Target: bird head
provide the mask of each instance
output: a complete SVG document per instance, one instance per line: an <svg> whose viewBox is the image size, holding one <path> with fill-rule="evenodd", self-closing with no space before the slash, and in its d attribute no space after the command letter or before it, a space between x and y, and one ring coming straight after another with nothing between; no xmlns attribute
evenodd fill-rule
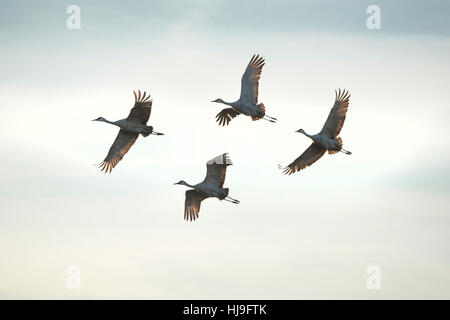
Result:
<svg viewBox="0 0 450 320"><path fill-rule="evenodd" d="M302 129L300 129L295 132L297 132L305 134L305 131Z"/></svg>
<svg viewBox="0 0 450 320"><path fill-rule="evenodd" d="M223 103L225 102L221 99L219 98L210 102L214 102L219 103Z"/></svg>
<svg viewBox="0 0 450 320"><path fill-rule="evenodd" d="M98 118L91 120L94 121L104 121L106 120L102 117L98 117Z"/></svg>
<svg viewBox="0 0 450 320"><path fill-rule="evenodd" d="M183 180L181 180L178 182L173 184L176 185L183 185L187 183Z"/></svg>

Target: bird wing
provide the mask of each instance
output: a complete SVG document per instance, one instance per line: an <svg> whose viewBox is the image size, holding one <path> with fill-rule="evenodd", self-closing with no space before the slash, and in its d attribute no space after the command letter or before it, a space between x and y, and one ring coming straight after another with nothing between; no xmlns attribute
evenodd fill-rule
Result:
<svg viewBox="0 0 450 320"><path fill-rule="evenodd" d="M258 98L258 94L259 80L261 75L262 69L265 63L263 58L258 55L253 55L253 56L248 65L242 77L241 82L241 91L240 100L245 99L252 104L256 106Z"/></svg>
<svg viewBox="0 0 450 320"><path fill-rule="evenodd" d="M224 153L207 162L207 173L204 181L209 184L222 188L225 180L226 174L226 167L232 164L231 160L226 153Z"/></svg>
<svg viewBox="0 0 450 320"><path fill-rule="evenodd" d="M329 137L334 138L338 136L341 130L345 120L347 111L348 110L350 94L345 89L341 92L340 88L339 91L335 91L336 95L334 105L331 110L327 119L320 133Z"/></svg>
<svg viewBox="0 0 450 320"><path fill-rule="evenodd" d="M241 113L233 108L226 108L224 109L216 115L216 120L219 124L220 125L224 126L229 124L230 121L238 115Z"/></svg>
<svg viewBox="0 0 450 320"><path fill-rule="evenodd" d="M138 134L130 133L121 129L119 132L106 157L103 161L99 166L102 170L101 171L105 170L105 173L112 170L128 151L135 142L138 137Z"/></svg>
<svg viewBox="0 0 450 320"><path fill-rule="evenodd" d="M145 90L142 96L141 95L140 89L137 96L135 91L133 91L135 99L135 103L134 106L131 110L126 120L130 121L134 121L145 125L148 121L151 113L152 104L152 100L147 100L151 97L150 96L149 94L146 98L146 94Z"/></svg>
<svg viewBox="0 0 450 320"><path fill-rule="evenodd" d="M305 150L303 154L301 155L294 161L286 167L284 169L284 173L289 175L305 168L311 165L315 162L322 157L326 150L317 145L318 144L313 143L309 148Z"/></svg>
<svg viewBox="0 0 450 320"><path fill-rule="evenodd" d="M188 190L185 194L185 202L184 219L192 221L198 218L198 214L200 210L201 201L202 201L210 196L196 190Z"/></svg>

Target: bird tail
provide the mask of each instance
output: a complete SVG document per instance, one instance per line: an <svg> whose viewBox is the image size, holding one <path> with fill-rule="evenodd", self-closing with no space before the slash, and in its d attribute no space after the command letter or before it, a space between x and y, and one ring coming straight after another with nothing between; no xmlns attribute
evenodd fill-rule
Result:
<svg viewBox="0 0 450 320"><path fill-rule="evenodd" d="M341 137L337 137L336 139L338 143L339 147L339 150L328 150L329 155L330 154L334 154L339 152L342 148L343 142Z"/></svg>
<svg viewBox="0 0 450 320"><path fill-rule="evenodd" d="M229 188L223 188L224 192L225 190L226 196L224 197L227 197L229 193Z"/></svg>
<svg viewBox="0 0 450 320"><path fill-rule="evenodd" d="M258 104L258 105L265 115L266 110L264 105L265 104L262 103Z"/></svg>
<svg viewBox="0 0 450 320"><path fill-rule="evenodd" d="M151 126L146 126L144 130L146 131L142 132L141 131L142 136L146 137L152 133L153 131L153 127Z"/></svg>
<svg viewBox="0 0 450 320"><path fill-rule="evenodd" d="M253 116L251 117L253 121L255 121L261 119L263 117L264 117L266 111L265 107L263 103L261 103L257 105L261 110L263 113L264 114L260 117Z"/></svg>

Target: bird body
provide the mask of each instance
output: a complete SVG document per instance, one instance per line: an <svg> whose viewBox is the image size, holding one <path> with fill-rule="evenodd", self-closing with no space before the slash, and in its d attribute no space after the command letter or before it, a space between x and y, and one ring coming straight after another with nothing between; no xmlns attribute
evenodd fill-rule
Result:
<svg viewBox="0 0 450 320"><path fill-rule="evenodd" d="M238 104L236 102L234 108L238 111L243 114L251 117L255 120L262 119L265 115L265 109L263 109L261 105L257 105L249 103L246 101L243 102Z"/></svg>
<svg viewBox="0 0 450 320"><path fill-rule="evenodd" d="M303 134L308 137L312 139L314 143L321 147L321 148L325 149L329 151L334 151L338 152L342 149L341 140L334 138L330 138L319 133L314 135L310 135L303 131Z"/></svg>
<svg viewBox="0 0 450 320"><path fill-rule="evenodd" d="M208 183L204 181L194 186L195 189L203 193L212 197L216 197L222 200L228 195L228 189L218 187L218 186L212 184L208 184Z"/></svg>
<svg viewBox="0 0 450 320"><path fill-rule="evenodd" d="M122 119L115 121L107 121L109 120L103 118L103 120L96 120L99 121L105 122L116 126L129 133L138 134L140 134L144 136L147 136L153 132L153 127L134 121L129 121L126 119Z"/></svg>
<svg viewBox="0 0 450 320"><path fill-rule="evenodd" d="M185 197L185 207L184 216L185 220L189 220L192 221L196 219L200 210L200 205L203 200L212 197L238 204L239 201L228 196L229 192L229 188L223 188L226 174L226 167L232 164L231 160L226 153L216 157L213 159L207 162L207 173L205 179L200 183L192 185L182 180L174 184L183 185L193 189L186 191Z"/></svg>
<svg viewBox="0 0 450 320"><path fill-rule="evenodd" d="M335 102L323 127L320 133L312 135L307 134L302 128L295 132L301 133L310 138L314 142L305 150L303 154L286 167L284 169L284 174L291 174L303 169L311 165L323 156L326 151L331 154L342 152L348 155L352 153L342 148L342 138L338 137L341 130L345 119L348 108L350 94L346 90L336 92Z"/></svg>
<svg viewBox="0 0 450 320"><path fill-rule="evenodd" d="M258 103L258 95L259 81L262 69L265 63L263 58L258 55L253 55L253 56L244 73L241 80L241 92L239 100L232 102L227 102L219 98L211 102L221 103L232 107L224 109L216 115L216 121L223 126L228 125L231 120L240 114L250 116L253 121L263 119L274 123L277 119L266 115L265 107L263 103Z"/></svg>
<svg viewBox="0 0 450 320"><path fill-rule="evenodd" d="M100 163L101 171L105 170L105 173L112 170L128 151L135 142L140 134L145 137L151 134L160 135L164 134L154 131L152 126L147 126L147 123L150 117L152 104L152 100L148 100L150 95L146 96L146 91L141 97L141 93L139 89L139 96L133 91L135 99L135 104L127 118L115 121L110 121L102 117L92 120L95 121L99 121L108 123L119 127L120 128L119 132L106 157L102 163Z"/></svg>
<svg viewBox="0 0 450 320"><path fill-rule="evenodd" d="M208 195L208 197L215 197L219 199L220 200L222 200L227 197L229 189L227 188L222 188L212 184L209 184L205 181L201 181L203 182L193 185L191 185L183 181L180 182L182 183L178 183L187 186L196 190L206 195Z"/></svg>

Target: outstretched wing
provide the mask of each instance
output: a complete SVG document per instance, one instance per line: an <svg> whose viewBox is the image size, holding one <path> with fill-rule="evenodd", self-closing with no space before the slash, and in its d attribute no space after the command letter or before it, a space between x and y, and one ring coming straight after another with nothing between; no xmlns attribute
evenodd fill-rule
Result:
<svg viewBox="0 0 450 320"><path fill-rule="evenodd" d="M258 55L253 55L253 56L244 73L241 80L241 92L240 99L246 99L250 104L257 105L258 95L259 80L261 75L262 69L265 63L263 58Z"/></svg>
<svg viewBox="0 0 450 320"><path fill-rule="evenodd" d="M199 217L198 214L200 209L201 201L202 201L210 196L196 190L188 190L185 194L185 204L184 219L192 221Z"/></svg>
<svg viewBox="0 0 450 320"><path fill-rule="evenodd" d="M119 132L106 157L103 161L99 166L102 170L101 171L105 170L105 173L112 170L128 151L135 142L138 137L138 134L129 133L121 129Z"/></svg>
<svg viewBox="0 0 450 320"><path fill-rule="evenodd" d="M315 162L322 157L326 150L318 146L317 144L313 143L309 148L305 150L303 154L290 164L284 168L284 173L289 175L305 168L311 165Z"/></svg>
<svg viewBox="0 0 450 320"><path fill-rule="evenodd" d="M327 119L320 133L331 138L334 138L338 136L341 130L345 120L347 111L348 110L350 94L345 89L341 92L340 88L336 95L334 105L331 110Z"/></svg>
<svg viewBox="0 0 450 320"><path fill-rule="evenodd" d="M226 174L226 167L232 164L231 160L226 153L225 153L207 162L207 173L204 181L209 184L222 188L225 180Z"/></svg>
<svg viewBox="0 0 450 320"><path fill-rule="evenodd" d="M241 113L233 108L226 108L224 109L216 115L216 120L219 124L220 125L224 126L229 124L230 121L238 115Z"/></svg>
<svg viewBox="0 0 450 320"><path fill-rule="evenodd" d="M128 116L126 119L129 121L133 121L146 125L149 119L151 113L152 101L147 99L151 98L149 94L146 98L146 94L145 90L142 96L141 95L140 89L137 96L135 91L133 91L135 99L135 103Z"/></svg>

